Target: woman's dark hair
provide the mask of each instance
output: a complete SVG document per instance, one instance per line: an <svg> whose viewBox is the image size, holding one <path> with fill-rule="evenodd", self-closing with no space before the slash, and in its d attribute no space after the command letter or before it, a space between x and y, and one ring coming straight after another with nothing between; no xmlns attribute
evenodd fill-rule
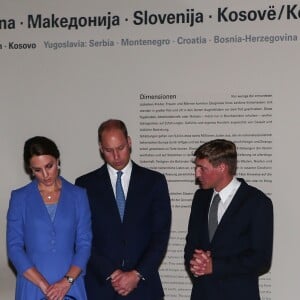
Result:
<svg viewBox="0 0 300 300"><path fill-rule="evenodd" d="M48 155L50 155L57 159L59 159L60 155L59 151L55 143L50 139L46 137L40 136L36 136L27 140L24 145L24 150L23 155L25 171L29 174L31 174L30 165L30 161L33 156Z"/></svg>

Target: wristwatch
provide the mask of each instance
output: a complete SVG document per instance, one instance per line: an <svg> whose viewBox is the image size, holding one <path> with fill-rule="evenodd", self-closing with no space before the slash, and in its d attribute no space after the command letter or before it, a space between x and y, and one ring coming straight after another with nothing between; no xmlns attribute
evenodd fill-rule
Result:
<svg viewBox="0 0 300 300"><path fill-rule="evenodd" d="M66 275L63 277L71 284L73 284L75 280L76 279L70 276Z"/></svg>

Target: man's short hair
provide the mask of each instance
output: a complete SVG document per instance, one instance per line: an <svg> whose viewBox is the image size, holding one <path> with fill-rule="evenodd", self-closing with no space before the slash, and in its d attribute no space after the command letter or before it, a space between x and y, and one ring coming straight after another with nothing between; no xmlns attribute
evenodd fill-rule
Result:
<svg viewBox="0 0 300 300"><path fill-rule="evenodd" d="M99 128L98 129L98 142L101 143L102 137L102 135L105 130L118 129L122 131L126 139L128 138L128 132L125 124L123 121L116 119L109 119L100 124Z"/></svg>
<svg viewBox="0 0 300 300"><path fill-rule="evenodd" d="M230 175L235 175L237 167L237 155L236 146L233 142L223 139L216 139L210 141L203 144L194 152L194 156L198 159L203 159L205 158L215 167L222 163L227 164Z"/></svg>

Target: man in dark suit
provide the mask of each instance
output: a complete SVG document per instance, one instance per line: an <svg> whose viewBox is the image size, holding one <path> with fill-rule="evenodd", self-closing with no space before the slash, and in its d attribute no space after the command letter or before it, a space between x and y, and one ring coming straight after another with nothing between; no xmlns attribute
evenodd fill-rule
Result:
<svg viewBox="0 0 300 300"><path fill-rule="evenodd" d="M219 139L205 143L195 151L195 176L200 186L194 195L189 222L185 250L185 261L186 267L192 279L193 284L191 300L260 300L258 277L269 270L272 258L273 232L273 209L271 200L261 191L249 185L243 180L235 177L237 165L237 154L235 144L229 141Z"/></svg>
<svg viewBox="0 0 300 300"><path fill-rule="evenodd" d="M98 130L100 151L105 163L102 167L77 179L76 184L86 189L89 197L92 219L93 238L91 259L88 264L86 276L86 287L89 300L109 299L152 300L163 300L164 294L158 270L165 254L169 238L171 218L171 209L168 188L165 176L155 171L144 168L136 164L130 159L131 149L131 141L125 125L122 121L110 119L101 124ZM125 206L119 208L117 202L118 194L121 189L121 194L125 194ZM118 187L118 171L122 171L121 176L122 187Z"/></svg>

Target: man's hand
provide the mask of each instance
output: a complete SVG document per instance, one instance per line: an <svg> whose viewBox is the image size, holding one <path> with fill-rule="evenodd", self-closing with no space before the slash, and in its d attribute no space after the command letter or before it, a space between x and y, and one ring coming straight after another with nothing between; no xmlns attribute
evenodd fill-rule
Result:
<svg viewBox="0 0 300 300"><path fill-rule="evenodd" d="M193 257L190 261L190 270L192 274L196 277L205 275L213 273L212 272L212 260L210 251L204 251L200 249L196 249L193 255Z"/></svg>
<svg viewBox="0 0 300 300"><path fill-rule="evenodd" d="M117 293L123 296L126 296L136 288L140 280L140 277L138 273L134 270L126 272L119 270L117 270L112 273L110 277L111 279L111 283L113 287Z"/></svg>

